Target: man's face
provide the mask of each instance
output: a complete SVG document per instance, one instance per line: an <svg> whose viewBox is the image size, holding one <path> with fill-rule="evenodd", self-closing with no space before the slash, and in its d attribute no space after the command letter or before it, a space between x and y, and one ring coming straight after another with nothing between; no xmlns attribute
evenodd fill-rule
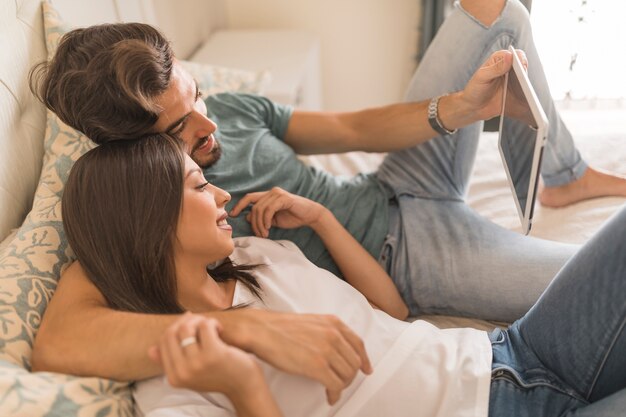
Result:
<svg viewBox="0 0 626 417"><path fill-rule="evenodd" d="M189 73L183 69L175 59L170 84L166 91L156 98L156 102L162 109L154 129L158 132L165 132L177 137L183 141L185 150L200 167L205 168L214 164L221 157L221 149L213 134L217 129L217 125L206 116L206 106L201 97L196 83Z"/></svg>

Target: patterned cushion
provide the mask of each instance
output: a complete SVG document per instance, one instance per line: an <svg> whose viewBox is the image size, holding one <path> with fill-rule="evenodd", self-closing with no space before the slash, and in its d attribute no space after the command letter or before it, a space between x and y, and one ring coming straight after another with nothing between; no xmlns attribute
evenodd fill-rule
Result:
<svg viewBox="0 0 626 417"><path fill-rule="evenodd" d="M194 78L198 84L199 89L204 97L215 94L227 91L234 91L244 93L262 94L270 79L270 75L268 71L263 71L257 72L216 66L181 60L180 63Z"/></svg>
<svg viewBox="0 0 626 417"><path fill-rule="evenodd" d="M59 374L41 372L37 373L32 373L17 365L0 360L0 415L16 417L36 417L40 416L53 417L104 417L113 416L130 417L134 415L127 385L97 378L80 378Z"/></svg>
<svg viewBox="0 0 626 417"><path fill-rule="evenodd" d="M35 195L32 209L20 228L3 243L0 253L0 394L0 415L36 417L42 415L91 417L132 416L132 405L128 385L97 378L82 378L46 373L30 374L30 359L34 338L46 307L55 290L58 278L73 259L73 254L66 241L62 225L60 205L62 190L72 163L79 157L94 146L86 137L63 123L52 113L48 111L44 147L45 152L41 176ZM230 90L258 93L267 78L265 74L211 67L192 63L184 63L193 73L205 95ZM43 2L42 6L48 55L52 56L60 38L69 29L49 2Z"/></svg>

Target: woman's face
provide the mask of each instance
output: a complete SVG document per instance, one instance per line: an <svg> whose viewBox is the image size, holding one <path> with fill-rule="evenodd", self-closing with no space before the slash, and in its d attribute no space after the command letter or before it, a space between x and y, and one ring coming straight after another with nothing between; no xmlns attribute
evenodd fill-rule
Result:
<svg viewBox="0 0 626 417"><path fill-rule="evenodd" d="M227 213L225 209L226 203L230 200L230 196L227 192L208 183L199 167L189 156L185 154L185 174L182 207L177 225L176 234L177 241L175 247L179 255L183 256L185 262L200 262L205 266L209 264L228 257L235 247L232 238L232 228L227 222Z"/></svg>

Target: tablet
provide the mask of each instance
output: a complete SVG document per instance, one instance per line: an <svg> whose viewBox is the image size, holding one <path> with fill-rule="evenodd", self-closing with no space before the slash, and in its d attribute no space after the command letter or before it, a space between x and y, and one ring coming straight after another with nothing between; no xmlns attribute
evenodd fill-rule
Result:
<svg viewBox="0 0 626 417"><path fill-rule="evenodd" d="M531 228L544 145L547 139L548 123L545 113L528 78L527 74L512 45L509 49L513 54L513 64L511 69L505 76L503 95L503 103L499 127L499 150L520 219L523 234L528 234Z"/></svg>

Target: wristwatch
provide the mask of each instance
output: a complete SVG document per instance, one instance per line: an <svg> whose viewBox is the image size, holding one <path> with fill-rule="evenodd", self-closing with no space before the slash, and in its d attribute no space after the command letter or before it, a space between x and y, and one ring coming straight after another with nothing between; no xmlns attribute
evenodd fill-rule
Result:
<svg viewBox="0 0 626 417"><path fill-rule="evenodd" d="M438 106L439 100L445 95L441 95L431 99L428 108L428 121L430 125L436 132L442 136L449 135L456 133L459 129L449 130L444 127L440 120L438 116Z"/></svg>

